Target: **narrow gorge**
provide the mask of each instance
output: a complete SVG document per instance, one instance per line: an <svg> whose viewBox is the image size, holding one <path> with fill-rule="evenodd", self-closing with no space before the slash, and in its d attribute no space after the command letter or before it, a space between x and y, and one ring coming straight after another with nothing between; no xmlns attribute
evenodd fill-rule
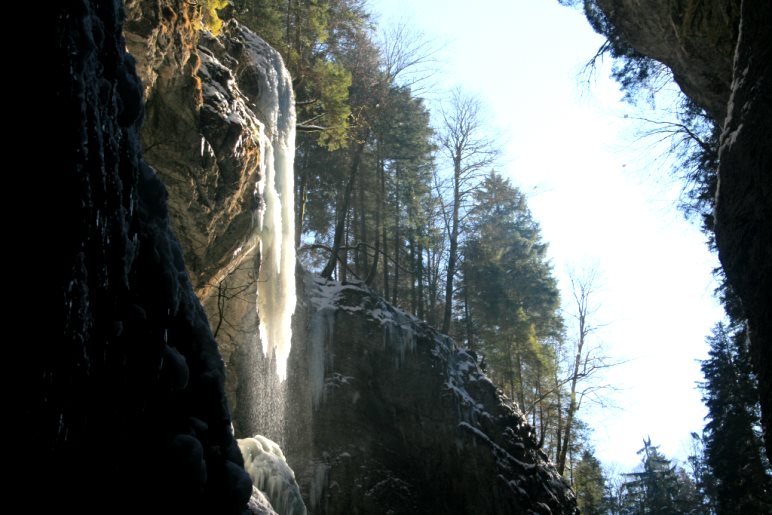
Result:
<svg viewBox="0 0 772 515"><path fill-rule="evenodd" d="M373 286L379 258L367 254L372 244L319 246L339 260L339 282L305 270L296 254L296 207L308 192L295 181L296 127L317 128L299 121L292 77L278 51L228 13L243 3L221 2L223 26L207 25L206 3L183 0L67 0L46 8L55 28L52 73L56 111L51 118L59 169L43 187L54 199L53 232L61 239L49 288L55 336L23 350L24 422L32 429L22 442L29 453L18 475L30 479L22 495L33 508L81 513L290 514L578 514L577 498L564 474L544 451L545 435L535 431L536 414L503 394L469 341L459 344L420 318L416 291L398 292L398 277L422 251L418 238L402 258L396 249L392 295L385 269L381 293ZM686 93L723 125L715 239L727 277L743 302L760 385L767 449L771 449L772 249L770 158L770 44L765 31L771 24L769 2L747 0L697 9L694 2L658 2L655 10L622 0L597 1L637 50L667 64ZM366 192L350 193L369 133L392 129L362 123L347 181L329 204L364 209ZM387 260L386 214L377 213L374 255ZM377 200L386 206L383 159L372 159L372 169L382 166ZM372 268L369 274L353 273L347 252ZM535 341L538 333L532 322L522 332ZM396 211L409 210L395 193ZM361 86L347 78L351 96ZM517 322L524 327L525 309L519 309ZM372 108L386 110L383 98Z"/></svg>
<svg viewBox="0 0 772 515"><path fill-rule="evenodd" d="M60 282L66 301L64 345L53 342L39 365L45 381L29 412L55 474L65 478L55 489L58 506L89 512L108 506L115 512L135 512L150 503L167 513L513 513L575 513L574 495L536 445L531 427L478 368L472 358L426 324L388 304L362 284L326 282L305 273L295 264L292 169L295 118L290 80L277 52L235 21L226 23L219 37L199 33L200 12L193 3L170 0L138 0L121 2L70 2L57 8L59 74L56 88L64 106L60 128L69 160L59 186L67 192L61 225L75 227ZM122 447L125 459L116 464L102 449Z"/></svg>

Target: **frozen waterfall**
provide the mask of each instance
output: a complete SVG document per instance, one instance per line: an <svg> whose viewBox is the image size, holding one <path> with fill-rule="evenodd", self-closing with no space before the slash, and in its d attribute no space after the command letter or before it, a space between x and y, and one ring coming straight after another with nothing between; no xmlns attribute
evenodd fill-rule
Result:
<svg viewBox="0 0 772 515"><path fill-rule="evenodd" d="M296 304L295 282L294 213L294 180L293 173L296 119L291 78L278 52L261 39L245 32L246 44L250 49L258 71L260 92L254 107L257 115L263 122L260 128L261 169L262 175L254 194L264 201L256 215L256 234L259 245L260 272L257 287L257 307L260 320L259 329L263 352L267 356L275 355L277 374L282 381L286 378L291 341L291 320Z"/></svg>

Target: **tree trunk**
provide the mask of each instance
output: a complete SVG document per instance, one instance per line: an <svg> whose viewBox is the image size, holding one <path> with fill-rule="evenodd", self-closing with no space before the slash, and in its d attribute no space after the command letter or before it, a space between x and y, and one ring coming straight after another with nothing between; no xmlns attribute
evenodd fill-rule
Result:
<svg viewBox="0 0 772 515"><path fill-rule="evenodd" d="M383 193L380 188L376 188L376 205L375 220L374 243L374 251L373 262L367 276L365 281L368 286L372 284L377 274L380 255L380 235L383 213ZM380 157L380 146L378 143L377 150L376 181L383 186L384 163Z"/></svg>
<svg viewBox="0 0 772 515"><path fill-rule="evenodd" d="M450 325L452 314L453 286L456 269L458 245L459 223L459 218L461 198L460 190L461 172L461 154L459 149L454 160L454 186L452 223L449 246L448 264L446 278L446 283L445 302L442 329L443 333L448 334L450 330Z"/></svg>
<svg viewBox="0 0 772 515"><path fill-rule="evenodd" d="M473 323L470 306L468 300L468 292L467 288L464 288L464 310L466 331L467 343L467 347L470 351L474 352L476 351L474 343Z"/></svg>
<svg viewBox="0 0 772 515"><path fill-rule="evenodd" d="M408 241L409 241L410 259L410 264L412 272L410 275L410 290L411 312L413 315L417 316L417 290L416 277L417 273L416 252L415 237L414 239L413 231L410 231Z"/></svg>
<svg viewBox="0 0 772 515"><path fill-rule="evenodd" d="M428 272L429 278L428 286L429 290L428 309L428 313L427 322L431 325L435 326L437 322L437 315L439 288L439 270L435 267L437 258L436 252L432 258L432 251L430 247L427 251L427 262L430 264L430 268Z"/></svg>
<svg viewBox="0 0 772 515"><path fill-rule="evenodd" d="M423 249L421 243L417 243L417 261L416 265L417 275L417 295L418 299L417 312L417 317L422 320L424 319L425 315L424 304L425 306L424 291L424 283L423 279L424 275L423 264Z"/></svg>
<svg viewBox="0 0 772 515"><path fill-rule="evenodd" d="M517 396L519 405L520 403L520 408L524 410L525 404L524 390L523 373L523 369L522 356L519 348L515 354L515 361L518 383L518 389Z"/></svg>
<svg viewBox="0 0 772 515"><path fill-rule="evenodd" d="M347 219L344 225L344 234L343 243L338 252L339 256L338 273L338 280L342 283L347 283L348 261L349 228L350 226Z"/></svg>
<svg viewBox="0 0 772 515"><path fill-rule="evenodd" d="M546 437L548 426L548 421L545 416L544 409L544 401L543 399L538 402L539 418L540 434L538 444L538 448L542 449L544 445ZM541 397L541 389L539 386L538 392Z"/></svg>
<svg viewBox="0 0 772 515"><path fill-rule="evenodd" d="M394 220L394 272L393 283L392 304L396 306L398 299L398 293L400 274L400 263L399 265L401 244L400 237L400 206L399 197L400 181L399 167L395 166L395 197Z"/></svg>
<svg viewBox="0 0 772 515"><path fill-rule="evenodd" d="M554 460L555 462L562 453L563 439L562 441L563 429L563 422L562 399L562 388L558 387L556 391L557 415L557 422L555 434L556 440Z"/></svg>
<svg viewBox="0 0 772 515"><path fill-rule="evenodd" d="M332 251L325 267L321 272L321 276L329 279L336 267L336 264L339 258L338 254L342 245L345 234L346 222L351 199L351 195L361 159L365 144L363 139L357 146L354 152L349 177L340 204L340 209L338 210L336 223L333 240Z"/></svg>
<svg viewBox="0 0 772 515"><path fill-rule="evenodd" d="M305 174L299 174L297 192L296 199L297 197L297 205L295 221L295 247L299 249L301 240L307 197L306 189L307 185Z"/></svg>
<svg viewBox="0 0 772 515"><path fill-rule="evenodd" d="M367 246L368 242L366 213L364 192L365 188L361 176L358 185L358 204L357 208L358 220L358 234L355 234L354 241L362 244L355 253L356 263L356 270L360 277L365 277L368 270L368 261Z"/></svg>
<svg viewBox="0 0 772 515"><path fill-rule="evenodd" d="M571 431L574 417L578 407L576 399L576 388L578 380L583 347L588 330L586 326L586 318L587 308L585 303L579 303L579 312L578 316L579 324L579 339L576 352L572 377L571 376L570 400L566 416L563 438L563 444L560 455L558 457L556 467L561 476L565 470L567 452L570 445Z"/></svg>
<svg viewBox="0 0 772 515"><path fill-rule="evenodd" d="M299 167L300 173L296 173L297 185L297 189L295 197L296 201L295 220L295 245L296 249L300 247L301 239L303 228L303 224L307 202L308 174L308 151L301 148L298 154L303 156L303 164Z"/></svg>
<svg viewBox="0 0 772 515"><path fill-rule="evenodd" d="M381 189L382 209L382 242L383 248L382 252L384 257L383 262L383 294L384 298L388 298L389 288L388 263L388 233L386 225L386 196L385 173L385 166L382 166L381 180L380 191Z"/></svg>

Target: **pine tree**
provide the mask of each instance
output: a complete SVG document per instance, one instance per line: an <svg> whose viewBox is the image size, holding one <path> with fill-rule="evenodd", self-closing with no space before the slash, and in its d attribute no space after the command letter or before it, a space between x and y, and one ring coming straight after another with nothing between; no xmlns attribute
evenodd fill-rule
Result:
<svg viewBox="0 0 772 515"><path fill-rule="evenodd" d="M469 223L463 249L461 293L465 307L464 322L471 329L467 331L467 345L484 351L493 379L527 411L532 407L537 383L553 376L554 354L548 347L547 342L560 333L561 321L558 316L559 293L546 256L546 245L541 240L540 230L527 207L524 195L500 175L492 172L473 194L475 207L469 211Z"/></svg>
<svg viewBox="0 0 772 515"><path fill-rule="evenodd" d="M705 443L707 439L706 435L701 436L693 432L691 433L692 443L692 451L687 459L690 469L690 475L694 483L695 489L695 504L698 509L695 513L703 513L707 515L711 515L716 513L715 502L715 478L707 462Z"/></svg>
<svg viewBox="0 0 772 515"><path fill-rule="evenodd" d="M604 490L605 480L600 461L594 455L589 449L585 449L582 453L580 459L574 468L573 473L574 480L573 485L577 500L577 505L583 515L603 515L607 513L607 510L604 499Z"/></svg>
<svg viewBox="0 0 772 515"><path fill-rule="evenodd" d="M715 499L718 514L772 513L772 478L759 431L759 402L757 384L752 372L745 327L731 328L719 323L708 340L711 348L708 359L701 363L705 381L702 385L703 399L709 411L705 433L707 462L715 478Z"/></svg>
<svg viewBox="0 0 772 515"><path fill-rule="evenodd" d="M687 513L691 510L691 506L685 504L684 498L688 499L687 491L693 488L683 474L679 474L677 469L659 450L658 446L652 445L650 438L644 440L644 447L637 452L642 458L642 470L622 475L626 478L624 485L623 513L631 513L643 515L669 515L681 513Z"/></svg>

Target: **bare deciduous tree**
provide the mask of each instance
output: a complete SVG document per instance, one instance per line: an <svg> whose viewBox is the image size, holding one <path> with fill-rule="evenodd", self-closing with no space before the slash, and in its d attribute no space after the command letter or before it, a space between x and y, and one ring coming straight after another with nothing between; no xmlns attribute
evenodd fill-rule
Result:
<svg viewBox="0 0 772 515"><path fill-rule="evenodd" d="M452 191L448 209L445 214L449 246L446 275L445 304L441 331L449 333L454 289L454 279L457 271L458 259L458 249L463 202L479 183L482 174L494 164L499 152L492 139L486 136L482 126L480 100L458 89L451 91L450 104L441 110L442 119L440 128L439 143L441 150L452 164Z"/></svg>
<svg viewBox="0 0 772 515"><path fill-rule="evenodd" d="M576 320L577 331L572 354L573 360L568 363L567 377L563 381L568 387L564 419L561 395L558 396L558 421L556 435L556 466L560 475L565 472L567 457L573 436L572 432L575 424L575 417L585 399L595 394L600 390L609 389L610 385L597 383L590 381L600 370L620 364L620 362L610 363L607 357L601 355L599 345L589 342L589 336L603 325L591 320L599 308L592 302L597 287L598 273L593 267L580 273L569 272L574 309L569 315Z"/></svg>

